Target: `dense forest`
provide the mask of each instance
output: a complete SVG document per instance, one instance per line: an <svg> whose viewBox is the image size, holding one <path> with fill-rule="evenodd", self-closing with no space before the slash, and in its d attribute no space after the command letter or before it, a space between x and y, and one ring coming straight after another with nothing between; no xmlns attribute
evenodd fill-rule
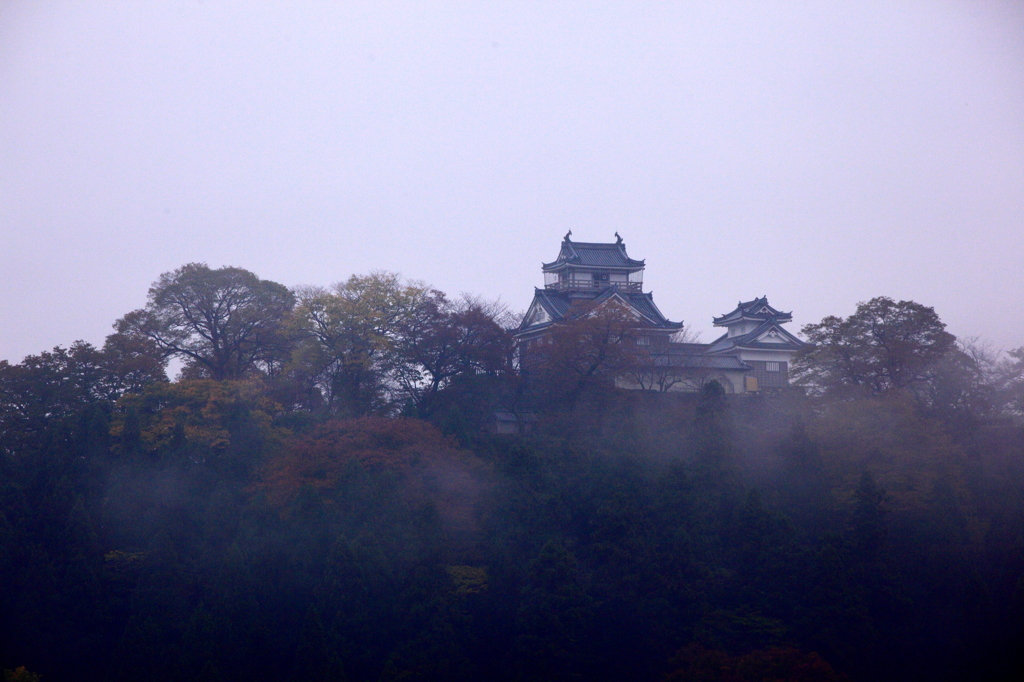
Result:
<svg viewBox="0 0 1024 682"><path fill-rule="evenodd" d="M588 311L561 327L535 365L520 367L508 313L498 304L444 293L386 272L355 277L329 288L288 288L241 269L188 264L154 282L145 308L124 314L102 347L79 342L0 365L0 666L9 681L246 680L670 680L674 681L1017 680L1024 678L1024 348L998 356L976 341L955 339L927 305L881 297L802 329L811 344L795 359L791 389L734 397L709 378L696 393L619 390L612 379L644 359L626 317L613 310ZM496 412L517 417L518 434L494 433Z"/></svg>

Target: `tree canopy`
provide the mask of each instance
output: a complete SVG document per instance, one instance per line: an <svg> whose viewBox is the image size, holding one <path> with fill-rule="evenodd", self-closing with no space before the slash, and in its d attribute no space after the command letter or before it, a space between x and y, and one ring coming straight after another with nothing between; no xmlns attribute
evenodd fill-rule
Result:
<svg viewBox="0 0 1024 682"><path fill-rule="evenodd" d="M307 286L299 290L294 322L301 339L288 370L308 383L324 401L325 411L342 416L392 413L398 405L410 402L417 412L428 416L437 410L439 396L461 376L485 375L495 377L512 373L513 342L510 333L500 325L503 307L470 296L452 301L444 293L417 282L404 282L397 274L376 272L366 276L355 276L328 289Z"/></svg>
<svg viewBox="0 0 1024 682"><path fill-rule="evenodd" d="M329 288L307 287L299 288L295 322L303 341L298 347L291 369L304 377L322 397L328 412L348 416L359 416L386 411L398 382L396 376L401 370L399 346L403 329L413 326L434 308L441 293L417 282L403 282L397 274L379 272L364 276L354 276Z"/></svg>
<svg viewBox="0 0 1024 682"><path fill-rule="evenodd" d="M828 316L819 323L805 325L802 330L810 345L803 350L794 363L794 373L796 380L818 393L856 391L879 395L895 389L912 389L920 387L933 377L936 363L955 348L955 337L945 330L945 325L932 308L912 301L896 301L887 297L877 297L858 305L855 313L846 318Z"/></svg>
<svg viewBox="0 0 1024 682"><path fill-rule="evenodd" d="M578 302L566 321L555 326L548 336L535 340L533 346L523 350L528 371L534 373L550 399L573 404L589 389L595 385L613 383L616 376L634 369L645 353L644 349L636 344L638 333L636 316L624 305L612 300L598 305L588 301Z"/></svg>
<svg viewBox="0 0 1024 682"><path fill-rule="evenodd" d="M153 341L166 356L173 356L185 361L187 372L192 376L208 376L216 380L238 379L255 370L270 372L280 368L287 356L290 341L287 331L286 320L294 304L294 297L286 286L259 278L249 271L234 267L212 269L202 263L191 263L163 275L150 287L147 307L127 314L116 323L116 331L129 337L141 337Z"/></svg>
<svg viewBox="0 0 1024 682"><path fill-rule="evenodd" d="M801 379L811 388L731 396L715 381L693 382L699 393L663 392L646 376L639 390L618 390L615 380L652 356L651 344L636 344L637 320L623 307L581 305L543 341L521 349L529 371L521 371L501 306L379 272L293 293L242 270L192 264L160 277L145 309L126 315L101 349L80 341L0 366L0 671L15 680L498 680L588 679L598 682L967 679L1018 680L1024 660L1024 349L1000 358L970 340L954 342L931 307L873 298L849 318L829 318L807 328L815 344L800 360ZM488 419L527 412L529 433L496 433ZM167 358L184 359L186 370L171 382L163 373Z"/></svg>

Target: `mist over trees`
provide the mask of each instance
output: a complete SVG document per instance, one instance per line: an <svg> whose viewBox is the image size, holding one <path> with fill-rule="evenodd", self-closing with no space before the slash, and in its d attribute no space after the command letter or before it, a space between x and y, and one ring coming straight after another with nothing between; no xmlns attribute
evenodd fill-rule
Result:
<svg viewBox="0 0 1024 682"><path fill-rule="evenodd" d="M145 308L125 314L101 349L80 341L0 366L0 667L11 680L472 680L1017 680L1024 666L1024 347L999 356L978 341L949 335L935 310L917 302L875 297L846 318L829 317L802 330L811 344L793 364L793 388L731 397L715 381L701 381L699 393L615 389L613 380L646 358L629 318L610 307L555 328L524 373L511 328L517 321L499 304L447 294L388 272L353 277L329 287L287 288L240 269L187 264L154 282ZM524 434L498 435L493 427L496 412L523 417ZM170 358L184 363L179 378L165 375Z"/></svg>

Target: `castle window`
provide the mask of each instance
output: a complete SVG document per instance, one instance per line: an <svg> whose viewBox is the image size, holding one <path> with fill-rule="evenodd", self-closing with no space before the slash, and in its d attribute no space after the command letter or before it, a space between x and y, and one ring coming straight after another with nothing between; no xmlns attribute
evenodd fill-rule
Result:
<svg viewBox="0 0 1024 682"><path fill-rule="evenodd" d="M770 361L765 363L765 370L769 372L780 372L780 362L776 361Z"/></svg>
<svg viewBox="0 0 1024 682"><path fill-rule="evenodd" d="M639 336L636 341L637 345L646 346L650 345L651 341L650 337L644 336Z"/></svg>

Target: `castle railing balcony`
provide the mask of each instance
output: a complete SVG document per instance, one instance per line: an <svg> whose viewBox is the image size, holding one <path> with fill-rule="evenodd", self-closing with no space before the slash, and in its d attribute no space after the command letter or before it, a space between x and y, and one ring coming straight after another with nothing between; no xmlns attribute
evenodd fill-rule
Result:
<svg viewBox="0 0 1024 682"><path fill-rule="evenodd" d="M642 282L621 282L586 280L563 280L545 284L545 288L548 289L562 291L586 291L601 290L616 286L621 290L626 291L634 291L638 292L642 291Z"/></svg>

